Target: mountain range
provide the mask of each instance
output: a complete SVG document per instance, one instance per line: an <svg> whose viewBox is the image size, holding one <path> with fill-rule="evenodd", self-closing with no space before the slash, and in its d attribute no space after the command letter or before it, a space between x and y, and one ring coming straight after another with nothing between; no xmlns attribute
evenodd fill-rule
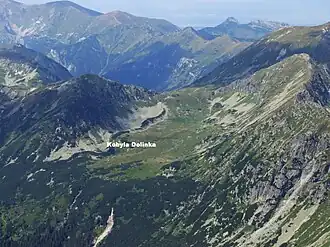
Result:
<svg viewBox="0 0 330 247"><path fill-rule="evenodd" d="M177 89L159 92L105 78L94 72L79 75L47 56L47 52L10 44L17 39L17 32L9 33L7 18L0 56L0 246L30 247L41 246L100 246L133 247L160 246L183 247L194 246L217 247L327 247L330 242L330 227L328 219L330 212L329 190L330 186L330 66L330 24L308 27L284 27L242 46L238 29L233 33L237 36L208 33L217 37L205 37L193 28L177 29L165 21L150 21L150 28L162 34L149 37L148 42L133 44L140 53L122 58L135 60L129 66L119 62L114 72L105 71L106 77L123 72L127 81L137 84L128 73L146 73L141 69L146 62L155 67L148 75L151 81L157 81L157 69L167 70L165 59L175 56L178 47L164 49L162 41L169 45L178 44L180 48L194 47L195 58L182 59L179 73L182 79L173 80L159 90ZM95 35L77 43L53 38L51 28L45 30L45 36L28 36L23 39L38 47L48 44L50 49L56 41L59 46L71 47L81 74L86 65L84 56L97 65L97 53L91 53L89 42L108 53L107 48ZM68 2L58 2L28 7L18 3L4 0L0 4L7 4L2 16L14 15L14 9L28 13L39 10L47 16L46 8L69 8L71 12L86 15L93 20L104 15ZM213 65L191 83L190 67L195 65L192 59ZM109 148L110 143L156 143L154 148ZM126 29L136 33L140 28L116 23L130 20L118 18L104 34ZM151 63L147 50L159 64ZM134 42L133 36L127 36L126 42ZM231 18L226 21L241 25ZM17 28L25 32L21 22ZM214 52L212 43L220 50ZM223 57L222 61L215 62L217 57ZM223 49L230 54L224 56ZM133 34L126 31L120 34ZM268 28L276 26L273 22Z"/></svg>
<svg viewBox="0 0 330 247"><path fill-rule="evenodd" d="M0 15L1 43L20 43L53 59L69 70L72 75L79 76L88 73L97 74L106 78L128 84L133 84L155 90L166 90L184 87L211 71L218 65L227 60L245 48L258 38L287 25L280 23L255 22L248 24L239 24L235 19L230 18L218 26L197 31L192 28L180 28L164 20L139 17L120 11L115 11L104 14L89 10L68 1L61 1L38 5L27 5L9 0L5 0L0 3L1 10Z"/></svg>
<svg viewBox="0 0 330 247"><path fill-rule="evenodd" d="M240 24L238 20L233 17L229 17L224 22L217 26L213 27L207 27L199 29L199 33L203 34L212 38L219 36L227 35L234 39L241 41L253 42L276 30L290 26L286 23L270 21L263 21L259 20L255 21L251 21L250 23L244 24Z"/></svg>

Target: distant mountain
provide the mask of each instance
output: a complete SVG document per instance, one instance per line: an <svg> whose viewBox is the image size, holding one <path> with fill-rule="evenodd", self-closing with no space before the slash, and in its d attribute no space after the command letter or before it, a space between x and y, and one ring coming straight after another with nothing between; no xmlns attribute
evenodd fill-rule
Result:
<svg viewBox="0 0 330 247"><path fill-rule="evenodd" d="M85 13L90 16L98 16L102 15L102 13L89 9L83 7L73 2L69 1L52 1L54 2L49 2L45 4L54 8L72 8L77 10L83 13Z"/></svg>
<svg viewBox="0 0 330 247"><path fill-rule="evenodd" d="M272 32L281 28L290 26L289 24L271 21L263 21L259 20L255 21L245 24L240 24L238 20L233 17L228 17L224 22L217 26L213 27L209 27L203 28L199 30L200 33L205 35L206 34L210 35L214 37L225 35L227 35L234 39L242 41L255 41Z"/></svg>
<svg viewBox="0 0 330 247"><path fill-rule="evenodd" d="M22 43L27 47L42 53L53 59L65 67L75 76L86 74L95 74L126 83L131 83L152 89L165 90L182 87L189 84L209 72L215 67L248 46L250 42L240 42L225 36L216 39L212 35L200 33L192 28L181 29L164 20L139 17L120 11L115 11L104 14L89 10L69 1L62 1L39 5L26 5L16 2L5 0L0 3L1 10L0 15L0 29L3 34L0 38L2 43Z"/></svg>
<svg viewBox="0 0 330 247"><path fill-rule="evenodd" d="M138 17L119 11L103 14L84 8L70 1L60 1L37 5L27 5L8 0L0 2L1 11L0 17L8 32L15 35L22 40L27 37L35 36L40 37L46 37L49 39L55 39L63 43L68 44L78 42L81 38L96 34L102 33L108 29L120 25L130 25L139 27L155 34L171 32L178 30L179 28L172 24L164 20L152 19L148 18Z"/></svg>
<svg viewBox="0 0 330 247"><path fill-rule="evenodd" d="M67 68L72 75L79 76L86 74L94 74L125 83L129 83L155 90L169 90L186 86L210 72L216 67L247 47L253 41L284 25L270 22L252 22L248 24L239 24L234 18L230 18L225 22L214 28L205 28L198 31L190 27L181 29L165 20L139 17L120 11L114 11L105 14L90 10L69 1L60 1L37 5L27 5L8 0L0 1L0 44L20 43L31 49L41 52Z"/></svg>
<svg viewBox="0 0 330 247"><path fill-rule="evenodd" d="M171 32L155 32L137 23L133 25L125 23L131 18L129 14L124 14L120 12L115 12L99 18L109 18L108 23L115 19L109 17L117 16L116 20L120 20L116 25L104 29L93 28L93 30L100 30L99 34L82 37L77 43L65 44L55 39L31 36L24 39L26 46L44 53L67 68L73 75L78 76L87 73L97 74L124 83L130 83L152 89L161 90L167 90L187 85L209 72L220 63L226 60L248 46L250 42L239 42L226 36L210 39L192 28L187 28ZM181 67L188 62L187 66ZM120 19L119 14L123 14ZM124 17L129 17L127 21Z"/></svg>
<svg viewBox="0 0 330 247"><path fill-rule="evenodd" d="M322 64L330 65L330 61L329 56L325 55L330 52L330 36L329 31L330 27L329 23L314 27L288 27L277 31L255 43L225 63L222 64L209 74L195 83L196 85L200 84L220 84L224 85L252 74L259 70L270 66L277 63L282 60L295 54L307 53L314 60Z"/></svg>
<svg viewBox="0 0 330 247"><path fill-rule="evenodd" d="M44 55L19 45L16 45L12 47L0 48L0 85L23 91L27 91L40 86L64 80L68 80L73 76L62 66Z"/></svg>
<svg viewBox="0 0 330 247"><path fill-rule="evenodd" d="M248 46L248 43L244 43L238 42L226 36L221 37L211 40L205 40L197 31L192 28L186 28L181 31L153 38L136 46L132 51L128 53L108 68L105 76L126 83L133 81L138 85L159 90L166 90L178 88L188 85L192 82L211 71L215 67L224 61L226 61L231 57Z"/></svg>

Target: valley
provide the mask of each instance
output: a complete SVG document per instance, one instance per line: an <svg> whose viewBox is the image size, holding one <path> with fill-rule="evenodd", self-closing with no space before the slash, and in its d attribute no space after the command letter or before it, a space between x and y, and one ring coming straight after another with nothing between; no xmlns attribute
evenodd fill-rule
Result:
<svg viewBox="0 0 330 247"><path fill-rule="evenodd" d="M274 22L241 24L231 17L217 27L198 30L191 28L180 29L167 21L137 17L121 11L104 14L89 10L70 2L56 2L43 5L30 6L7 0L2 0L1 20L5 20L6 34L0 39L8 44L0 50L0 246L23 247L50 246L59 247L84 246L149 247L186 247L190 246L217 247L327 247L330 242L330 226L328 218L330 211L329 188L330 156L330 72L329 63L330 45L329 24L310 27L294 26ZM148 148L114 147L110 143L133 143L155 143L155 147ZM79 20L79 25L60 26L61 36L51 28L51 24ZM33 25L25 20L36 13L43 14ZM10 43L18 38L23 39L27 47ZM161 70L169 69L161 81L156 75ZM63 18L59 13L68 7L71 14ZM166 66L173 57L168 54L179 54L171 66ZM134 78L136 70L141 76L142 85ZM96 60L95 67L84 62L90 56L92 65ZM189 76L197 70L199 76ZM94 57L89 53L95 47ZM142 76L143 68L148 72ZM69 49L75 56L69 56ZM180 68L173 66L179 62Z"/></svg>

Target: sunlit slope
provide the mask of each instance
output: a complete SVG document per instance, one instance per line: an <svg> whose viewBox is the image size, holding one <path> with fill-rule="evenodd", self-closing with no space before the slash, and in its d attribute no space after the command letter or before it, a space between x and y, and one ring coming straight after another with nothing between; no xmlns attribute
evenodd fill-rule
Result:
<svg viewBox="0 0 330 247"><path fill-rule="evenodd" d="M79 123L73 130L79 130L70 147L63 149L63 142L58 143L58 147L41 142L48 149L48 153L40 153L40 160L35 157L25 159L31 151L21 148L13 152L9 142L5 142L0 151L6 162L1 171L0 189L5 192L1 197L1 212L5 212L1 220L2 242L21 245L37 241L45 246L55 243L67 246L89 246L103 231L110 212L114 208L114 226L111 233L101 244L115 246L273 246L295 246L325 246L329 243L327 218L328 204L327 188L330 138L329 133L329 71L307 54L298 54L287 58L225 87L210 86L189 88L169 93L156 95L138 89L124 88L123 94L111 94L112 89L117 91L120 86L94 77L65 83L61 86L65 95L71 95L72 99L50 109L67 121L71 119L70 113L80 108ZM118 149L108 153L105 148L106 139L113 141L156 142L157 148L133 149ZM46 129L51 122L41 114L39 119L27 130L23 129L8 136L15 137L22 141L31 140L30 130L41 128L56 140L53 127ZM107 136L100 131L88 132L88 128L106 129L105 123L124 123L114 116L129 120L120 128L108 129ZM91 100L100 100L105 91L108 97L102 100L102 107L95 110ZM114 105L109 96L128 103ZM87 150L81 141L89 139L89 147L98 147ZM140 120L146 117L154 120L144 126ZM33 100L26 109L39 109ZM95 113L100 122L86 121L95 118ZM15 205L10 201L19 199L21 203ZM15 212L21 212L21 217L14 218ZM80 148L74 154L70 153L74 147ZM121 113L120 108L125 109L125 118ZM39 91L35 96L48 91ZM103 113L107 121L100 117ZM18 227L25 231L17 232ZM105 115L106 109L112 110ZM40 231L45 237L40 238ZM68 130L67 136L72 136Z"/></svg>
<svg viewBox="0 0 330 247"><path fill-rule="evenodd" d="M323 64L329 64L329 59L328 55L330 42L329 35L329 24L325 24L320 26L310 27L288 27L274 32L252 45L239 54L217 68L205 77L199 80L194 84L199 85L211 84L225 85L250 75L261 69L266 68L292 55L304 53L308 54L316 61Z"/></svg>
<svg viewBox="0 0 330 247"><path fill-rule="evenodd" d="M49 84L64 80L68 80L73 76L63 67L59 64L40 53L31 50L19 45L9 46L4 48L0 48L0 86L3 87L3 86L11 88L14 90L27 92L35 89L43 85Z"/></svg>
<svg viewBox="0 0 330 247"><path fill-rule="evenodd" d="M217 90L210 88L196 88L184 90L162 98L169 108L170 115L167 120L142 132L123 135L118 139L129 141L136 140L157 142L159 148L142 150L136 149L124 150L117 155L99 161L89 166L95 175L102 171L101 177L112 180L147 179L155 175L162 176L175 180L186 177L191 177L202 183L204 188L203 194L196 194L189 200L185 201L179 211L173 210L163 219L165 229L157 231L149 242L155 244L166 234L166 239L177 239L170 243L174 246L181 246L187 243L208 246L267 246L273 244L279 246L284 243L304 242L303 237L316 244L317 239L309 239L301 230L307 227L311 234L319 234L306 226L313 224L326 226L326 221L313 223L326 205L327 170L329 137L328 93L323 90L328 88L328 72L314 64L307 54L293 56L267 69L259 71L250 78L233 85ZM327 243L327 231L323 230L325 243ZM107 168L112 173L106 174ZM131 164L126 167L120 164ZM172 165L162 166L167 163Z"/></svg>

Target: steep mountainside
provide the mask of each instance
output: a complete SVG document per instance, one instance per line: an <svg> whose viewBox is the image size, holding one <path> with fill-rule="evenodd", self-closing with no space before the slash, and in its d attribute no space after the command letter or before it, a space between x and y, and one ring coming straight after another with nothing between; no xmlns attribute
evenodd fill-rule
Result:
<svg viewBox="0 0 330 247"><path fill-rule="evenodd" d="M54 47L54 41L50 41L46 39L36 41L33 37L25 40L26 45L31 48L38 50L43 46L43 52L67 68L74 75L78 76L85 73L92 73L102 75L108 78L121 81L123 83L133 83L137 85L153 89L162 90L167 90L177 87L179 88L191 83L198 78L210 71L218 65L247 47L251 43L245 42L239 42L226 36L218 37L211 40L206 40L192 28L187 28L183 30L162 35L156 35L149 30L136 26L119 25L119 26L108 28L101 34L90 36L74 44L65 45L59 43Z"/></svg>
<svg viewBox="0 0 330 247"><path fill-rule="evenodd" d="M212 83L217 84L227 84L250 75L259 70L274 64L294 54L307 53L316 61L322 64L329 64L330 60L328 54L330 50L330 37L329 33L330 23L314 27L288 27L275 32L255 43L239 54L217 68L209 74L196 82L196 85L200 84L208 84Z"/></svg>
<svg viewBox="0 0 330 247"><path fill-rule="evenodd" d="M0 48L0 85L23 91L30 90L44 84L58 82L56 81L67 80L73 76L63 67L59 64L40 53L28 49L22 46L12 46L14 47Z"/></svg>
<svg viewBox="0 0 330 247"><path fill-rule="evenodd" d="M137 88L133 86L125 86L121 84L103 79L90 74L64 82L55 84L39 89L22 99L14 100L3 109L1 120L0 143L10 145L13 149L2 158L2 162L7 162L13 157L23 157L28 160L46 159L46 155L55 156L51 151L73 147L73 153L83 150L79 145L83 145L85 148L93 144L103 144L103 151L106 146L105 138L114 132L122 130L129 129L129 125L128 120L133 121L135 114L132 102L138 100L147 99L154 94L144 89ZM27 158L26 149L30 150L35 149ZM19 150L21 147L25 147L25 151ZM24 121L19 123L20 118ZM25 132L24 136L20 135Z"/></svg>
<svg viewBox="0 0 330 247"><path fill-rule="evenodd" d="M123 56L109 67L105 76L126 83L133 81L138 85L159 90L167 90L182 87L188 85L203 75L205 75L218 65L227 60L235 54L247 47L249 44L236 41L226 36L221 37L211 40L206 40L202 37L192 28L186 28L181 31L158 37L154 37L147 42L143 42L139 44L131 51Z"/></svg>
<svg viewBox="0 0 330 247"><path fill-rule="evenodd" d="M326 60L330 53L326 45L326 30L319 37L319 30L325 27L291 28L290 36L273 34L293 52L298 45L306 52L297 52L277 60L267 54L269 63L262 64L264 53L274 48L273 42L260 41L251 46L249 55L251 59L259 59L259 67L251 69L244 52L232 58L237 64L235 73L226 69L226 75L220 70L216 83L160 94L155 94L143 89L120 84L89 75L41 88L22 98L11 98L0 90L1 109L0 116L0 165L0 246L112 246L121 247L170 246L177 247L200 246L215 247L328 246L330 242L330 227L328 219L330 212L329 184L330 144L330 70ZM131 143L136 142L155 143L156 147L145 148L109 147L107 142ZM310 50L301 45L308 43Z"/></svg>
<svg viewBox="0 0 330 247"><path fill-rule="evenodd" d="M260 21L262 20L255 21L245 24L240 24L238 20L230 16L226 21L215 27L208 27L200 29L199 33L204 35L209 38L226 35L230 36L232 38L242 41L254 41L258 40L268 34L279 29L290 26L285 23L276 22L272 21Z"/></svg>

